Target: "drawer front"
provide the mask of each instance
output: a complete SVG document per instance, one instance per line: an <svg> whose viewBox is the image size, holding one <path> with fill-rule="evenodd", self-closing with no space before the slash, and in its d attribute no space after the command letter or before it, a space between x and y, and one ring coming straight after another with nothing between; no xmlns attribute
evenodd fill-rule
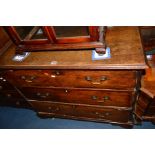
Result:
<svg viewBox="0 0 155 155"><path fill-rule="evenodd" d="M30 104L22 97L17 92L9 91L2 91L4 92L0 92L0 106L9 106L23 108L31 108Z"/></svg>
<svg viewBox="0 0 155 155"><path fill-rule="evenodd" d="M79 70L10 70L5 72L5 78L15 85L20 86L42 86L51 87L49 86L58 87L64 87L91 88L107 88L112 89L116 88L123 89L127 89L134 88L136 84L136 76L135 71L109 71Z"/></svg>
<svg viewBox="0 0 155 155"><path fill-rule="evenodd" d="M73 116L79 118L89 118L93 119L104 120L114 122L127 122L131 120L131 111L129 110L119 109L108 108L104 108L92 106L86 106L71 104L62 104L58 103L46 102L30 101L31 104L37 112L51 113L51 115L56 116Z"/></svg>
<svg viewBox="0 0 155 155"><path fill-rule="evenodd" d="M7 107L5 106L20 108L25 108L32 109L31 105L25 100L23 99L14 100L16 99L12 100L11 100L4 98L6 99L2 99L2 101L0 98L0 106L4 106Z"/></svg>
<svg viewBox="0 0 155 155"><path fill-rule="evenodd" d="M18 99L23 97L19 96L21 95L14 91L3 91L1 92L0 93L0 98L3 99L14 100L18 100Z"/></svg>
<svg viewBox="0 0 155 155"><path fill-rule="evenodd" d="M140 119L142 119L142 116L146 114L144 113L146 113L148 108L149 108L150 103L152 102L152 98L145 93L141 91L139 95L137 103L135 108L135 112L136 116Z"/></svg>
<svg viewBox="0 0 155 155"><path fill-rule="evenodd" d="M10 84L9 83L6 79L1 76L0 77L0 93L1 91L10 90L14 90L13 86Z"/></svg>
<svg viewBox="0 0 155 155"><path fill-rule="evenodd" d="M28 88L22 88L21 90L22 92L28 99L33 100L51 101L56 102L73 103L86 104L99 105L104 106L108 106L127 107L131 107L132 105L133 92L117 91L98 90L79 89L70 89L52 88L30 88L26 87Z"/></svg>

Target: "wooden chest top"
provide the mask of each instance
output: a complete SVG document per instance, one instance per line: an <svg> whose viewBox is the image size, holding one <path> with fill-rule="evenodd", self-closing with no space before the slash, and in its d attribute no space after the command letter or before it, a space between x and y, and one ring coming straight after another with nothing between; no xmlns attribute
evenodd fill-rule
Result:
<svg viewBox="0 0 155 155"><path fill-rule="evenodd" d="M56 51L36 52L32 52L28 58L27 58L22 62L16 62L12 61L12 58L15 52L15 47L14 45L10 46L6 52L0 57L0 68L23 69L143 69L147 68L147 65L146 65L142 47L141 40L138 27L110 27L112 28L108 28L106 36L106 42L108 47L110 47L111 51L111 57L110 59L93 61L92 58L92 51L90 50L65 51Z"/></svg>

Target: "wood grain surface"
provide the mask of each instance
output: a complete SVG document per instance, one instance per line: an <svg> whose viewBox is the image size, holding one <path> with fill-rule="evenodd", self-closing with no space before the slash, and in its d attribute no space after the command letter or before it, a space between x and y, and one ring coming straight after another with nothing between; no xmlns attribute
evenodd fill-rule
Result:
<svg viewBox="0 0 155 155"><path fill-rule="evenodd" d="M111 58L109 59L92 61L92 51L90 50L77 50L71 51L73 50L65 51L56 51L36 52L32 52L28 58L27 58L22 62L16 62L12 61L12 59L15 53L15 46L11 46L0 58L0 68L13 68L18 69L23 68L28 69L32 68L37 69L53 69L51 68L60 69L58 68L65 69L119 69L143 69L147 68L147 67L143 53L143 49L142 47L141 40L138 27L112 27L107 29L106 38L106 42L108 47L110 47L111 51Z"/></svg>

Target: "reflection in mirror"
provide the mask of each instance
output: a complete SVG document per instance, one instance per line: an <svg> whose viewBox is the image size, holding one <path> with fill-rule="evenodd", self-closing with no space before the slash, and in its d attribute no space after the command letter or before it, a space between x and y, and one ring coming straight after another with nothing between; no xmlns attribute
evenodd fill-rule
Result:
<svg viewBox="0 0 155 155"><path fill-rule="evenodd" d="M46 36L44 34L42 29L38 26L15 26L15 28L18 34L22 40L38 39L46 39Z"/></svg>
<svg viewBox="0 0 155 155"><path fill-rule="evenodd" d="M24 40L27 35L31 32L34 27L35 26L14 26L14 27L16 30L21 39Z"/></svg>
<svg viewBox="0 0 155 155"><path fill-rule="evenodd" d="M39 28L37 32L36 30L36 32L32 37L31 39L47 39L47 38L44 34L43 30L40 28L40 30Z"/></svg>
<svg viewBox="0 0 155 155"><path fill-rule="evenodd" d="M57 37L69 37L84 36L89 36L89 31L88 26L54 26L54 29Z"/></svg>

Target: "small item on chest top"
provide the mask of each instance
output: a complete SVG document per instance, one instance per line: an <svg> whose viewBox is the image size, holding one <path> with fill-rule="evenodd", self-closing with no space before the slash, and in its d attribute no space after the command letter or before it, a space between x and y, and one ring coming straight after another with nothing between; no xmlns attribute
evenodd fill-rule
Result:
<svg viewBox="0 0 155 155"><path fill-rule="evenodd" d="M19 61L20 62L26 59L30 54L30 52L24 52L21 54L17 54L11 59L14 61Z"/></svg>
<svg viewBox="0 0 155 155"><path fill-rule="evenodd" d="M92 50L92 60L97 60L110 59L111 58L110 49L111 48L107 47L106 50L105 54L100 54L98 53L94 50Z"/></svg>

